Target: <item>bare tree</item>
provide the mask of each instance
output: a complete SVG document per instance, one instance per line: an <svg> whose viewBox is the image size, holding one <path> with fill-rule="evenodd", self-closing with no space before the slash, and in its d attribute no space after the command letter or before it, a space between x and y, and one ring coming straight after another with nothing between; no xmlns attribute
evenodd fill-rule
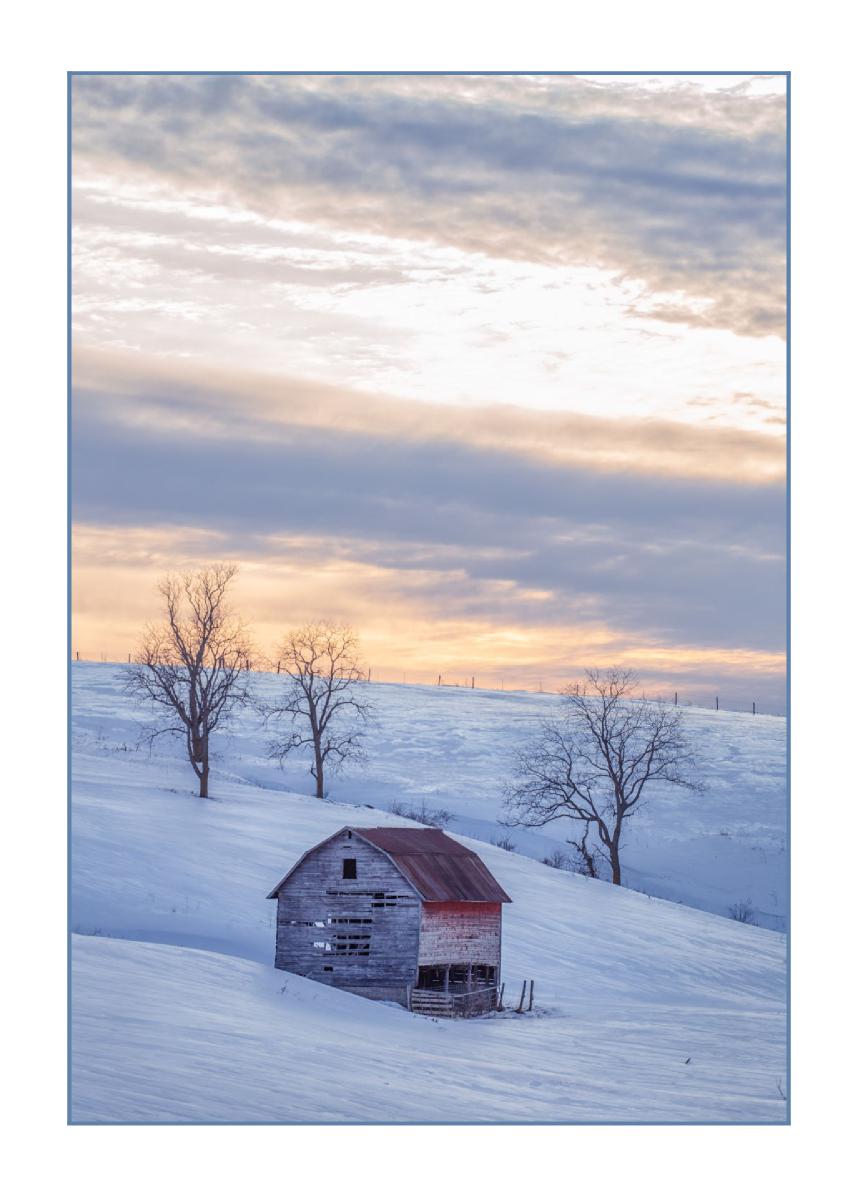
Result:
<svg viewBox="0 0 855 1200"><path fill-rule="evenodd" d="M596 866L586 838L594 832L601 846L594 848L609 863L613 883L621 885L620 847L625 826L643 804L647 783L666 783L698 792L704 786L694 778L695 762L683 729L682 715L674 708L634 696L639 684L635 672L613 667L606 671L587 671L585 684L563 688L564 712L556 719L542 721L538 735L517 754L515 777L505 790L504 824L539 827L564 817L583 825L581 837L570 843L578 850L585 871L593 874Z"/></svg>
<svg viewBox="0 0 855 1200"><path fill-rule="evenodd" d="M146 627L126 684L130 693L150 705L156 715L154 725L148 732L149 740L168 733L181 735L185 740L188 759L199 781L199 796L208 798L210 738L217 730L224 727L235 710L249 701L248 676L251 648L246 628L227 603L227 592L238 570L233 564L217 564L192 572L167 576L157 585L165 607L164 621Z"/></svg>
<svg viewBox="0 0 855 1200"><path fill-rule="evenodd" d="M278 650L279 670L288 677L284 695L277 702L263 705L262 710L267 721L288 720L291 727L271 744L270 754L282 760L293 751L309 747L312 753L311 775L315 780L317 798L324 798L327 775L342 767L346 761L361 758L364 753L363 741L373 714L359 687L366 677L358 659L358 637L348 626L322 621L288 632Z"/></svg>

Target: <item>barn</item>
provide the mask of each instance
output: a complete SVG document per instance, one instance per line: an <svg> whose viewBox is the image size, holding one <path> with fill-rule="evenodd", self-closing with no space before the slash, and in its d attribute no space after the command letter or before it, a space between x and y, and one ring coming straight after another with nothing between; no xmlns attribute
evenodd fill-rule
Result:
<svg viewBox="0 0 855 1200"><path fill-rule="evenodd" d="M474 1016L496 1007L501 968L502 905L511 900L477 855L438 829L389 827L373 828L346 827L307 851L267 896L277 901L275 966L373 999L392 1000L414 1011L446 1016Z"/></svg>

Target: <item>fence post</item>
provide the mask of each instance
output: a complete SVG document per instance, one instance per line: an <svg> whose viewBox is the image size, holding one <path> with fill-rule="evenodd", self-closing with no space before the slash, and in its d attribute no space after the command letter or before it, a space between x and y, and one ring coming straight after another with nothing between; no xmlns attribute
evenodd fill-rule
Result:
<svg viewBox="0 0 855 1200"><path fill-rule="evenodd" d="M80 659L79 651L76 651L76 661L79 661Z"/></svg>
<svg viewBox="0 0 855 1200"><path fill-rule="evenodd" d="M752 701L752 714L756 716L756 702Z"/></svg>
<svg viewBox="0 0 855 1200"><path fill-rule="evenodd" d="M527 980L524 980L520 999L519 1004L516 1010L517 1013L522 1013L525 999L526 991Z"/></svg>
<svg viewBox="0 0 855 1200"><path fill-rule="evenodd" d="M530 980L529 995L528 1012L532 1010L534 987L534 980Z"/></svg>
<svg viewBox="0 0 855 1200"><path fill-rule="evenodd" d="M719 709L719 698L720 697L716 696L715 701L715 708L717 712Z"/></svg>
<svg viewBox="0 0 855 1200"><path fill-rule="evenodd" d="M678 694L675 690L674 699L674 705L677 706L678 702Z"/></svg>

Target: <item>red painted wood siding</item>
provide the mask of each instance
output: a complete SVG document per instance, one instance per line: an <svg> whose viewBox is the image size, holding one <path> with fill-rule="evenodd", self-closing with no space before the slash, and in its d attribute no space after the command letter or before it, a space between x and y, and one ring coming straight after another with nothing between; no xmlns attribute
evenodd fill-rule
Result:
<svg viewBox="0 0 855 1200"><path fill-rule="evenodd" d="M422 907L418 964L423 965L467 963L481 963L499 966L501 951L501 905L497 903L425 902Z"/></svg>

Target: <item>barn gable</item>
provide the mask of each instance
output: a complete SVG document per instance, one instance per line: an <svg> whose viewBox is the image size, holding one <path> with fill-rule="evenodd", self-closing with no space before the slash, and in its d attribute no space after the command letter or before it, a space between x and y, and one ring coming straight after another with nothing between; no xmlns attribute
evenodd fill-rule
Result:
<svg viewBox="0 0 855 1200"><path fill-rule="evenodd" d="M297 874L306 862L323 851L327 848L337 844L340 839L350 839L359 832L354 827L343 827L322 841L305 851L297 861L286 873L267 896L267 899L276 899L286 883L296 874ZM384 856L388 861L389 856L384 854Z"/></svg>

